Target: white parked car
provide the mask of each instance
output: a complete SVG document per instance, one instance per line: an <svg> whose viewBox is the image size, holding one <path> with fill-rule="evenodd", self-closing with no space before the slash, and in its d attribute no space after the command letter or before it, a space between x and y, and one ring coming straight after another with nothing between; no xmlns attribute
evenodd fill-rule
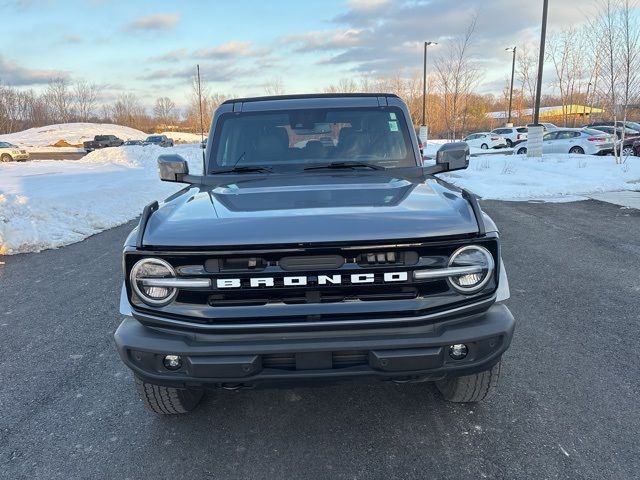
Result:
<svg viewBox="0 0 640 480"><path fill-rule="evenodd" d="M467 143L471 147L475 147L483 149L500 148L506 147L507 143L505 138L499 135L488 132L481 132L477 133L471 134L466 137L462 140Z"/></svg>
<svg viewBox="0 0 640 480"><path fill-rule="evenodd" d="M554 131L558 130L559 127L552 123L546 122L539 122L539 126L540 124L543 128L543 130L546 134L546 132ZM527 126L522 128L527 128L532 126L535 124L528 124Z"/></svg>
<svg viewBox="0 0 640 480"><path fill-rule="evenodd" d="M7 142L0 141L0 161L5 162L16 160L17 161L25 161L29 159L29 154L25 149L21 149L17 146Z"/></svg>
<svg viewBox="0 0 640 480"><path fill-rule="evenodd" d="M612 153L614 146L613 137L607 133L592 129L563 128L555 131L547 132L543 137L543 154L556 153L586 154L595 155L602 155ZM516 147L515 154L526 154L527 150L527 141Z"/></svg>
<svg viewBox="0 0 640 480"><path fill-rule="evenodd" d="M499 135L505 138L508 147L511 147L517 144L527 140L528 132L527 127L501 127L501 128L492 129L491 133Z"/></svg>

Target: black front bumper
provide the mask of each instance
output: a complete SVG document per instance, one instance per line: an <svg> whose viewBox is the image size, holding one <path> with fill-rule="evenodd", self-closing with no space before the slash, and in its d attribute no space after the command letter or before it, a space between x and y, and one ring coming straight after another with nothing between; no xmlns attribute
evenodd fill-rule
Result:
<svg viewBox="0 0 640 480"><path fill-rule="evenodd" d="M501 304L494 304L486 311L427 325L327 332L240 334L215 335L164 329L144 326L132 317L126 317L115 333L115 340L121 358L138 376L151 383L175 387L222 387L251 386L267 383L297 383L306 381L341 380L368 377L406 381L435 380L450 376L464 375L488 369L498 361L511 342L515 324L513 317L507 307ZM454 360L449 355L448 346L463 342L468 348L468 355L463 360ZM162 363L166 354L181 355L182 367L175 371L167 370Z"/></svg>

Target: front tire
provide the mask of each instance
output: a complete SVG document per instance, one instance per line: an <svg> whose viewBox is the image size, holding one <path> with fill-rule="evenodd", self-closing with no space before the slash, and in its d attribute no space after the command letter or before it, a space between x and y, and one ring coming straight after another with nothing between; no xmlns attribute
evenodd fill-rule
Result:
<svg viewBox="0 0 640 480"><path fill-rule="evenodd" d="M527 149L524 147L523 147L519 149L518 148L517 153L519 155L525 155L527 153Z"/></svg>
<svg viewBox="0 0 640 480"><path fill-rule="evenodd" d="M145 408L155 413L163 415L184 414L194 410L201 400L204 392L201 390L190 390L171 388L145 382L137 376L135 376L135 384L139 395L144 404Z"/></svg>
<svg viewBox="0 0 640 480"><path fill-rule="evenodd" d="M0 161L4 162L8 162L13 160L13 158L8 154L2 154L1 158L0 156Z"/></svg>
<svg viewBox="0 0 640 480"><path fill-rule="evenodd" d="M497 385L502 361L498 361L491 369L471 375L457 377L447 378L436 382L437 387L445 399L451 402L462 403L473 403L481 401L491 396Z"/></svg>
<svg viewBox="0 0 640 480"><path fill-rule="evenodd" d="M511 140L507 138L506 141L508 149L509 148L513 147L513 143L512 140Z"/></svg>
<svg viewBox="0 0 640 480"><path fill-rule="evenodd" d="M571 154L583 154L585 153L583 149L582 148L578 146L575 146L571 148L569 152Z"/></svg>

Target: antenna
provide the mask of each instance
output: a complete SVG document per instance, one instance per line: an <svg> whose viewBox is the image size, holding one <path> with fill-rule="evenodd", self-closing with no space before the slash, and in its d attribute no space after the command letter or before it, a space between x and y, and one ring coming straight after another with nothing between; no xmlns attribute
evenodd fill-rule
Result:
<svg viewBox="0 0 640 480"><path fill-rule="evenodd" d="M199 64L197 64L197 80L198 92L199 108L200 118L201 140L201 146L204 141L204 133L203 118L202 103L201 86L200 75L200 71ZM202 153L202 169L203 175L206 175L205 162L205 151L203 148Z"/></svg>

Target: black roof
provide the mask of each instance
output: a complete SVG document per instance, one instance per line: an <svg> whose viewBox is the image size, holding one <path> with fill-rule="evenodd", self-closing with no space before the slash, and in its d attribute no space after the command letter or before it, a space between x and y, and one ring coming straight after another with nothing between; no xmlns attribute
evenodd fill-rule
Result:
<svg viewBox="0 0 640 480"><path fill-rule="evenodd" d="M236 98L227 100L222 104L226 104L240 102L254 102L278 100L325 98L343 98L348 97L352 98L371 97L398 97L397 95L390 93L318 93L314 94L300 94L284 95L266 96L242 98Z"/></svg>

